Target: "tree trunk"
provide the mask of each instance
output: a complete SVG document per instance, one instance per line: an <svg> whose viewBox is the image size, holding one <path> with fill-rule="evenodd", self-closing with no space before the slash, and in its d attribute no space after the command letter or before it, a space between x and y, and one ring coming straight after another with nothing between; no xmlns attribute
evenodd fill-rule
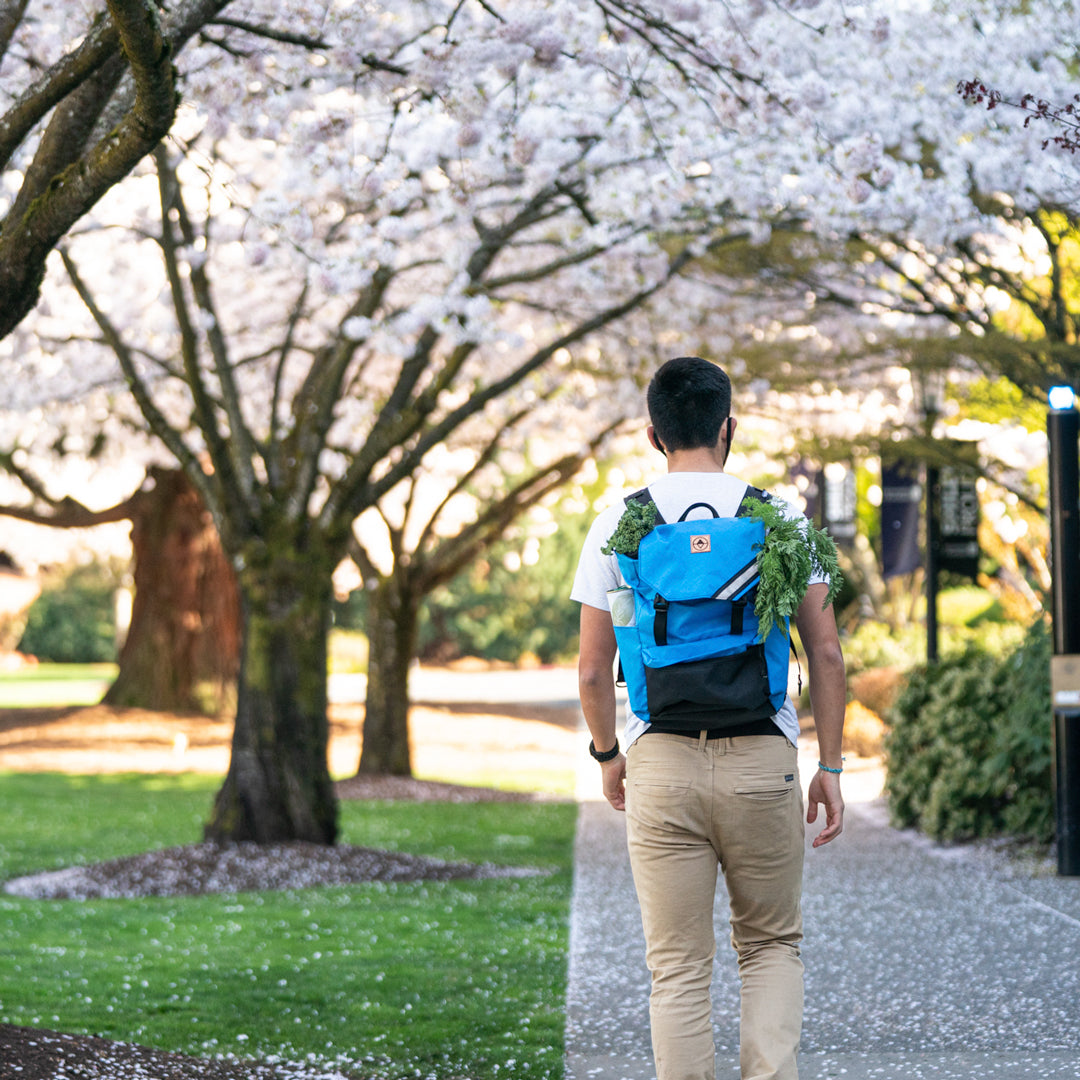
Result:
<svg viewBox="0 0 1080 1080"><path fill-rule="evenodd" d="M106 704L172 711L202 711L216 716L231 706L240 653L240 607L235 574L223 551L211 516L183 471L154 467L149 474L154 483L134 500L132 514L134 601L131 624L119 660L119 673L103 699Z"/></svg>
<svg viewBox="0 0 1080 1080"><path fill-rule="evenodd" d="M300 841L334 844L337 833L337 806L328 767L327 646L331 612L333 561L289 544L285 551L263 557L261 565L248 564L239 574L244 631L230 767L205 830L206 839L219 842L255 841L261 843Z"/></svg>
<svg viewBox="0 0 1080 1080"><path fill-rule="evenodd" d="M368 618L369 660L362 748L357 774L383 774L410 776L412 772L408 723L409 698L408 683L409 667L416 653L419 598L410 586L407 572L395 571L391 577L381 579L371 597Z"/></svg>

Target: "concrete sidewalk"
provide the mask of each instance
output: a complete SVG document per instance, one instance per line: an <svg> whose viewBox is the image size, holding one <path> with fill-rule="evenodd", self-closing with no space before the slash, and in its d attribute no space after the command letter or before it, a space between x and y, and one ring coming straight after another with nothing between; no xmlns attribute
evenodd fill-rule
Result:
<svg viewBox="0 0 1080 1080"><path fill-rule="evenodd" d="M841 839L807 856L804 899L806 1003L800 1070L801 1080L1014 1080L1080 1080L1080 879L1060 879L1045 867L1025 872L985 849L941 847L890 827L880 792L880 773L846 774L847 826ZM599 771L583 752L572 921L567 1030L567 1080L653 1080L648 1020L648 975L638 911L626 855L624 817L598 799ZM721 883L715 914L719 943L713 993L719 1079L738 1079L738 985L733 951L726 946L727 902ZM815 763L809 749L803 765L804 783Z"/></svg>

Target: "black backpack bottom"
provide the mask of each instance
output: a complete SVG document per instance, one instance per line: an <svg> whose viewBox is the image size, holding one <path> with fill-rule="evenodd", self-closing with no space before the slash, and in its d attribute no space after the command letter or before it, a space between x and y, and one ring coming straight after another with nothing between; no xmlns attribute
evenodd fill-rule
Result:
<svg viewBox="0 0 1080 1080"><path fill-rule="evenodd" d="M728 727L771 718L778 710L770 699L768 670L764 643L751 645L746 651L727 657L711 658L656 668L644 667L650 721L668 730L696 730Z"/></svg>

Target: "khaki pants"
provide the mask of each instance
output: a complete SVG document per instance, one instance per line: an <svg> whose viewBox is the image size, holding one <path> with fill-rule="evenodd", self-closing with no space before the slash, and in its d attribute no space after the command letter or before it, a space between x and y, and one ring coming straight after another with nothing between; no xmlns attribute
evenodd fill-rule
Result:
<svg viewBox="0 0 1080 1080"><path fill-rule="evenodd" d="M803 1003L801 898L804 831L802 797L794 747L782 736L750 736L721 739L652 733L639 738L629 750L627 772L627 822L630 860L642 914L648 966L652 974L650 1008L652 1039L658 1080L716 1080L710 989L715 948L713 913L718 867L722 869L730 898L732 943L737 952L741 984L740 1059L742 1080L796 1080Z"/></svg>

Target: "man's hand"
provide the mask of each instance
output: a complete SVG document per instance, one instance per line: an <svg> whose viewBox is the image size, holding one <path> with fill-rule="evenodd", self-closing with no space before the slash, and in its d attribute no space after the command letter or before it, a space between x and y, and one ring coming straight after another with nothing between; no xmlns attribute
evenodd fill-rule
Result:
<svg viewBox="0 0 1080 1080"><path fill-rule="evenodd" d="M603 793L605 797L614 808L619 811L625 811L625 792L626 758L621 752L613 760L601 764Z"/></svg>
<svg viewBox="0 0 1080 1080"><path fill-rule="evenodd" d="M840 788L840 776L819 769L810 783L808 792L807 823L811 824L816 821L818 814L818 805L825 804L825 827L813 840L813 847L817 848L833 840L841 833L843 828L844 804Z"/></svg>

